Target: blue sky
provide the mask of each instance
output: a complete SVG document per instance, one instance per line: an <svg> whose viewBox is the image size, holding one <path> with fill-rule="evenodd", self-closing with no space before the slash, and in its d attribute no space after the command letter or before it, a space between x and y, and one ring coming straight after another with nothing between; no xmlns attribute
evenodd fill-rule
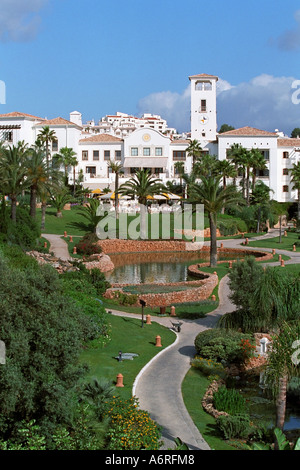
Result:
<svg viewBox="0 0 300 470"><path fill-rule="evenodd" d="M300 80L300 6L297 0L253 0L246 2L227 0L202 1L198 0L132 0L111 2L99 0L0 0L0 79L6 84L6 104L0 104L0 113L19 111L50 118L60 116L68 118L71 111L81 111L84 121L92 119L99 120L102 116L120 111L136 115L146 112L159 114L180 131L189 131L189 75L207 73L219 76L218 113L218 124L228 123L237 127L249 125L270 130L277 128L289 134L294 127L300 127L300 106L291 102L293 80Z"/></svg>

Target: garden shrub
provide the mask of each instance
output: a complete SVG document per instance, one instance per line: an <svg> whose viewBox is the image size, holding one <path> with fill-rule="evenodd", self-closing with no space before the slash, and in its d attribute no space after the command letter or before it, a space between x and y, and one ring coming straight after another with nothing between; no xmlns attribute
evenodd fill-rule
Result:
<svg viewBox="0 0 300 470"><path fill-rule="evenodd" d="M247 224L241 219L234 219L230 218L229 220L221 220L218 225L218 227L222 236L228 236L235 235L240 232L247 232L248 230Z"/></svg>
<svg viewBox="0 0 300 470"><path fill-rule="evenodd" d="M111 423L108 433L109 441L108 450L158 450L161 445L161 427L154 421L150 418L149 413L143 410L139 409L136 397L125 400L120 397L115 397L107 402L107 406L106 415L110 417Z"/></svg>
<svg viewBox="0 0 300 470"><path fill-rule="evenodd" d="M87 233L87 234L83 236L77 244L76 246L77 250L77 253L81 255L90 256L93 254L99 254L103 251L102 250L101 246L97 244L99 240L96 234L94 233Z"/></svg>
<svg viewBox="0 0 300 470"><path fill-rule="evenodd" d="M134 294L127 294L123 292L119 291L115 291L113 295L114 295L114 299L116 299L120 305L127 306L133 305L137 303L138 299L138 295Z"/></svg>
<svg viewBox="0 0 300 470"><path fill-rule="evenodd" d="M214 329L206 330L198 334L195 339L195 347L198 355L204 358L211 359L218 362L233 363L242 363L244 360L244 351L242 347L242 339L247 339L251 340L251 336L233 330L229 330L218 328Z"/></svg>
<svg viewBox="0 0 300 470"><path fill-rule="evenodd" d="M252 430L250 419L249 415L245 414L240 414L232 416L231 415L225 416L219 416L216 421L218 427L222 434L225 439L231 439L236 438L245 439L251 434Z"/></svg>
<svg viewBox="0 0 300 470"><path fill-rule="evenodd" d="M222 411L232 415L242 414L245 413L246 403L245 399L238 390L232 388L228 388L225 386L220 386L213 396L214 407L219 411Z"/></svg>
<svg viewBox="0 0 300 470"><path fill-rule="evenodd" d="M39 227L37 223L29 214L27 210L19 207L17 209L17 219L15 223L10 220L7 225L7 241L12 244L18 245L26 250L31 250L35 248L38 240L40 236L40 231Z"/></svg>
<svg viewBox="0 0 300 470"><path fill-rule="evenodd" d="M191 366L195 368L200 370L204 375L209 376L217 376L223 378L227 377L226 376L226 372L223 365L219 362L214 361L211 359L207 359L202 357L196 356L191 362Z"/></svg>

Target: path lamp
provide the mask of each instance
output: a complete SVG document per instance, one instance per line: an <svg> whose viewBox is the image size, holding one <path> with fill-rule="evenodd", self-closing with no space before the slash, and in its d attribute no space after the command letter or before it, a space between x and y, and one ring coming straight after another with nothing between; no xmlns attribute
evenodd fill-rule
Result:
<svg viewBox="0 0 300 470"><path fill-rule="evenodd" d="M142 309L142 325L141 325L143 329L144 321L144 307L146 306L146 302L144 300L140 299L140 301L139 301L141 305Z"/></svg>

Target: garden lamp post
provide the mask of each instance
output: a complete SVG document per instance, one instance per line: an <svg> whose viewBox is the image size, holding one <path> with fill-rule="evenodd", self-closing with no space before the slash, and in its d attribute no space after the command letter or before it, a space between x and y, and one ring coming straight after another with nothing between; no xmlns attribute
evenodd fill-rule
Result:
<svg viewBox="0 0 300 470"><path fill-rule="evenodd" d="M142 325L141 325L143 329L144 321L144 307L146 306L146 302L144 300L140 299L140 301L139 301L141 305L142 309Z"/></svg>

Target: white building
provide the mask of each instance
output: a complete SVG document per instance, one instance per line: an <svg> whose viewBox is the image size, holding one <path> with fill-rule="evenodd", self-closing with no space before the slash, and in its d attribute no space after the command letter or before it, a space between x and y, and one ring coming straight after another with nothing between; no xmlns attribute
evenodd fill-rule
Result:
<svg viewBox="0 0 300 470"><path fill-rule="evenodd" d="M182 160L187 174L192 170L192 158L187 152L190 140L177 135L176 130L168 127L167 122L158 115L145 114L140 118L118 112L114 115L104 117L96 125L93 120L83 125L81 112L72 111L69 120L59 117L51 120L18 112L14 112L0 115L0 139L9 145L14 145L23 140L30 145L33 145L44 126L49 126L58 139L51 144L51 154L58 152L61 147L72 147L76 153L79 164L76 168L76 173L83 172L84 178L83 186L91 189L108 187L113 191L115 175L110 172L109 161L119 161L123 168L123 181L129 178L137 168L147 168L165 183L177 178L175 163ZM191 120L190 139L198 140L204 152L216 155L221 160L226 159L230 148L234 144L238 144L247 149L258 148L265 157L268 168L257 177L272 189L271 197L280 202L294 202L297 197L296 191L293 190L289 171L300 158L300 139L288 138L278 131L270 132L249 127L245 127L220 134L217 133L216 85L219 78L213 75L201 74L190 76L191 90ZM73 172L70 168L70 183L73 178Z"/></svg>

